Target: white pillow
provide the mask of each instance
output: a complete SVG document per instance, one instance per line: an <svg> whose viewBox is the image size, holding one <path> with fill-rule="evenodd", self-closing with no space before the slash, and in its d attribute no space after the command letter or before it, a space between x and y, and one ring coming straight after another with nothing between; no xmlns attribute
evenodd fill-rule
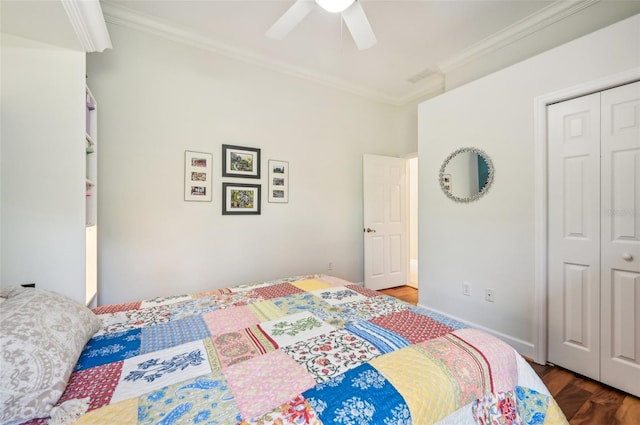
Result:
<svg viewBox="0 0 640 425"><path fill-rule="evenodd" d="M67 384L72 371L84 346L100 327L100 320L83 304L59 294L45 290L33 288L12 287L0 290L0 297L6 298L0 309L0 424L18 423L37 418L50 416L51 410L61 396Z"/></svg>

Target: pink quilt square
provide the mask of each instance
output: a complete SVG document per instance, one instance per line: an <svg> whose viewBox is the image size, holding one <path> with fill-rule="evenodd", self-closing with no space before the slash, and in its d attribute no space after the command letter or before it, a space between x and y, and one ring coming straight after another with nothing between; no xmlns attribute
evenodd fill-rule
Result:
<svg viewBox="0 0 640 425"><path fill-rule="evenodd" d="M123 365L123 361L116 362L83 370L72 374L69 382L65 390L58 403L59 404L67 400L90 397L90 403L89 410L93 410L109 404L120 377Z"/></svg>
<svg viewBox="0 0 640 425"><path fill-rule="evenodd" d="M492 383L494 392L503 392L513 388L517 383L517 367L515 350L503 341L480 330L476 329L461 329L455 331L454 334L461 339L481 352L491 366Z"/></svg>
<svg viewBox="0 0 640 425"><path fill-rule="evenodd" d="M275 350L278 348L276 342L263 332L259 326L253 326L243 330L227 333L212 337L212 340L222 367L227 367L239 363Z"/></svg>
<svg viewBox="0 0 640 425"><path fill-rule="evenodd" d="M353 285L347 285L346 287L363 295L367 297L374 297L381 296L382 294L374 290L367 288L365 288L359 285L355 285L351 284Z"/></svg>
<svg viewBox="0 0 640 425"><path fill-rule="evenodd" d="M211 295L207 296L213 301L213 303L221 309L240 306L245 306L250 303L259 302L263 300L259 293L250 289L249 291L223 293L215 295Z"/></svg>
<svg viewBox="0 0 640 425"><path fill-rule="evenodd" d="M452 328L425 316L409 311L404 311L400 312L396 312L374 318L370 320L372 323L390 330L395 333L400 335L413 344L439 337L452 331Z"/></svg>
<svg viewBox="0 0 640 425"><path fill-rule="evenodd" d="M217 310L205 313L202 316L206 323L210 331L212 336L220 335L240 330L260 323L258 317L254 315L248 306L239 306L233 308Z"/></svg>
<svg viewBox="0 0 640 425"><path fill-rule="evenodd" d="M248 419L265 413L295 397L315 385L315 381L305 369L281 350L277 350L231 366L222 370L232 390L243 419Z"/></svg>
<svg viewBox="0 0 640 425"><path fill-rule="evenodd" d="M255 289L256 292L265 299L271 299L299 293L304 292L304 291L297 287L289 283L284 283Z"/></svg>
<svg viewBox="0 0 640 425"><path fill-rule="evenodd" d="M141 300L136 302L120 304L116 304L101 306L92 309L93 314L100 314L115 313L128 310L135 310L139 309L141 305Z"/></svg>

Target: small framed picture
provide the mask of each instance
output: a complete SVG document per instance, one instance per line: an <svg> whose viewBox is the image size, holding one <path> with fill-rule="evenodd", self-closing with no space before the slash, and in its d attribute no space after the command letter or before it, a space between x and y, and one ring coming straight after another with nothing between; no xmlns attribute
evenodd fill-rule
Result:
<svg viewBox="0 0 640 425"><path fill-rule="evenodd" d="M222 183L222 215L257 215L261 214L261 185L233 183Z"/></svg>
<svg viewBox="0 0 640 425"><path fill-rule="evenodd" d="M288 161L270 160L268 162L269 169L268 202L273 203L287 203L289 198L289 165Z"/></svg>
<svg viewBox="0 0 640 425"><path fill-rule="evenodd" d="M239 177L260 179L260 149L255 148L227 145L222 145L222 177Z"/></svg>
<svg viewBox="0 0 640 425"><path fill-rule="evenodd" d="M210 202L212 198L211 190L212 154L192 151L185 151L185 178L184 201L203 201Z"/></svg>

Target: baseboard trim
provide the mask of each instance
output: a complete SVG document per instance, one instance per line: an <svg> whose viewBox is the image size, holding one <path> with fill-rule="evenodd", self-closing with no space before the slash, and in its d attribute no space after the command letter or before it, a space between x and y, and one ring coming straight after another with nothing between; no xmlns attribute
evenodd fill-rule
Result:
<svg viewBox="0 0 640 425"><path fill-rule="evenodd" d="M500 339L514 348L523 356L530 358L534 358L535 348L534 344L505 334L483 326L460 318L444 312L419 304L418 307L451 318L474 328L482 330Z"/></svg>

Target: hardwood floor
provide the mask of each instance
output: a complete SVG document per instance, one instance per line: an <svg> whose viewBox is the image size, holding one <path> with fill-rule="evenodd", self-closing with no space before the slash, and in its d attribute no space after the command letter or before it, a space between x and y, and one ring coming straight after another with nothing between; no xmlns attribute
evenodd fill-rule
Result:
<svg viewBox="0 0 640 425"><path fill-rule="evenodd" d="M530 362L531 366L545 384L558 403L571 425L640 425L640 399L559 367L548 365L540 365ZM418 291L414 288L407 286L400 286L379 291L413 304L417 304L418 296Z"/></svg>
<svg viewBox="0 0 640 425"><path fill-rule="evenodd" d="M417 305L418 299L418 290L415 288L405 285L386 289L379 291L387 295L397 298L415 305Z"/></svg>
<svg viewBox="0 0 640 425"><path fill-rule="evenodd" d="M529 362L532 367L545 384L558 403L571 425L595 424L600 425L640 425L640 399L559 367L547 365L540 365Z"/></svg>

